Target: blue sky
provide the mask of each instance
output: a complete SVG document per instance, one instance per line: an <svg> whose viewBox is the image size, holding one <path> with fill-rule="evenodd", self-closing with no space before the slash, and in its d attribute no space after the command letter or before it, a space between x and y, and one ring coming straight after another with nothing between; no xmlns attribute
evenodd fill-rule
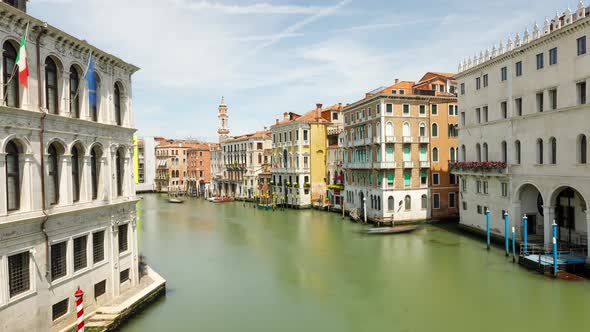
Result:
<svg viewBox="0 0 590 332"><path fill-rule="evenodd" d="M138 135L159 135L178 138L193 137L214 141L217 137L217 108L222 94L229 106L231 135L256 131L270 125L284 112L302 113L313 108L316 103L330 104L354 102L374 88L391 83L394 79L417 80L427 70L455 72L459 61L507 38L509 34L522 33L525 27L531 28L535 21L541 25L545 16L553 17L557 11L563 12L568 5L574 10L578 1L534 0L498 0L494 1L462 0L439 1L347 0L113 0L30 0L29 13L94 45L142 68L134 77L133 105Z"/></svg>

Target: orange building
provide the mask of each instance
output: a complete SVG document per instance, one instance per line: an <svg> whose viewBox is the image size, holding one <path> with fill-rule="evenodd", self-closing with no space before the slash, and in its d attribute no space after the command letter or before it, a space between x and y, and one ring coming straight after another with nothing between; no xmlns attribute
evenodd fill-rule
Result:
<svg viewBox="0 0 590 332"><path fill-rule="evenodd" d="M211 179L211 150L216 148L218 144L206 143L201 144L196 144L195 147L189 148L187 152L188 156L187 160L188 164L187 168L189 185L188 187L190 192L195 195L202 196L210 189Z"/></svg>
<svg viewBox="0 0 590 332"><path fill-rule="evenodd" d="M210 184L210 152L212 144L199 142L191 140L171 140L160 140L161 144L156 147L156 191L165 192L171 191L182 192L189 192L194 191L194 185L200 183L200 171L203 170L203 181L206 174ZM191 150L197 153L192 160L195 164L192 167L189 162ZM194 173L194 177L190 176Z"/></svg>
<svg viewBox="0 0 590 332"><path fill-rule="evenodd" d="M456 83L452 74L429 72L418 82L396 80L393 85L380 88L366 94L365 98L345 107L345 152L346 186L345 199L348 210L357 209L369 219L376 221L404 221L446 218L458 214L457 203L458 188L448 169L448 161L456 157Z"/></svg>

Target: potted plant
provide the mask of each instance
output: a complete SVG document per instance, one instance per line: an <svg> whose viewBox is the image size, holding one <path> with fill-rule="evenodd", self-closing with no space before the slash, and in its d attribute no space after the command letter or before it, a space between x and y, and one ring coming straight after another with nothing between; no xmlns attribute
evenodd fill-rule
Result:
<svg viewBox="0 0 590 332"><path fill-rule="evenodd" d="M295 181L292 185L293 187L297 187L298 185L297 181L296 183Z"/></svg>
<svg viewBox="0 0 590 332"><path fill-rule="evenodd" d="M309 182L305 182L304 185L305 188L309 188L310 187L310 183Z"/></svg>

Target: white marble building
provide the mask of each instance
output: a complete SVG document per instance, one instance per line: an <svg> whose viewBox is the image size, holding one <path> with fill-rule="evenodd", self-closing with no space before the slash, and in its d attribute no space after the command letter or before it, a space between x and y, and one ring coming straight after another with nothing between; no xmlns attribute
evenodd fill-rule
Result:
<svg viewBox="0 0 590 332"><path fill-rule="evenodd" d="M0 331L37 331L58 330L76 321L74 293L79 286L85 293L84 302L87 312L116 297L138 283L138 256L136 236L136 200L133 176L133 114L131 104L132 89L131 76L138 68L124 61L4 3L0 3L0 38L3 48L1 66L2 100L0 108L0 244ZM30 24L27 45L29 72L28 89L18 82L18 75L10 80L20 39L24 36L26 24ZM83 75L91 52L94 57L98 83L98 107L90 107L88 100L89 92Z"/></svg>
<svg viewBox="0 0 590 332"><path fill-rule="evenodd" d="M503 210L509 214L510 226L516 226L519 238L523 235L522 219L525 213L529 219L527 232L532 241L549 244L551 240L551 225L554 220L559 224L559 244L587 248L590 229L590 170L587 140L590 133L590 106L587 99L590 74L590 56L586 41L590 34L590 11L581 1L575 11L568 9L562 14L546 20L542 27L535 25L531 31L527 29L522 36L517 35L471 59L462 62L457 77L459 85L460 125L459 139L460 151L460 162L500 162L500 167L489 170L477 164L461 164L454 167L455 173L461 176L461 224L481 230L485 230L485 209L490 208L492 232L504 236Z"/></svg>

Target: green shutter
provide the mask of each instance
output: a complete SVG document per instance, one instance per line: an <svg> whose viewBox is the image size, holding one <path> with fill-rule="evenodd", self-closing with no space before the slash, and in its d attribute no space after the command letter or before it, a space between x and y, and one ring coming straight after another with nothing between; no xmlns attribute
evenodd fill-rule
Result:
<svg viewBox="0 0 590 332"><path fill-rule="evenodd" d="M392 173L388 173L388 183L393 183L394 181L394 174Z"/></svg>

